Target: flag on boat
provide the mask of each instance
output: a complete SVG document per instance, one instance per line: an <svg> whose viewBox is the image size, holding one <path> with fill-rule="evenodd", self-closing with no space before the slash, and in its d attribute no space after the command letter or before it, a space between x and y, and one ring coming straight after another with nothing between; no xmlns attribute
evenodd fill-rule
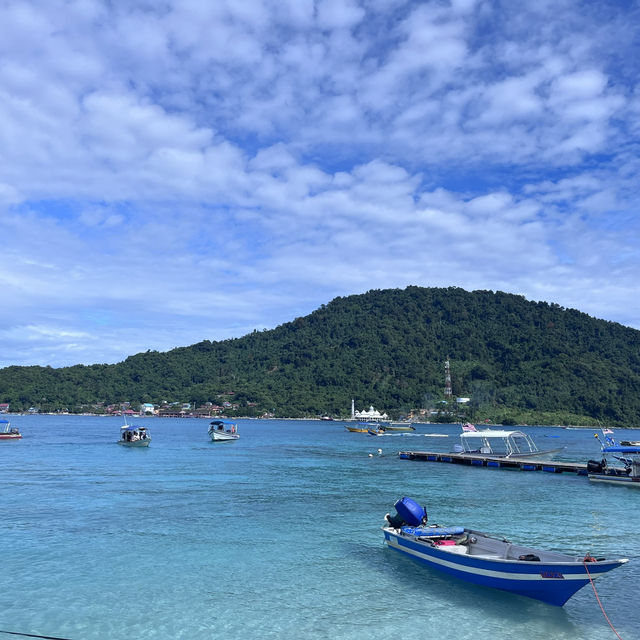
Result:
<svg viewBox="0 0 640 640"><path fill-rule="evenodd" d="M464 423L462 426L462 430L465 432L473 432L477 431L476 427L472 424L470 423Z"/></svg>
<svg viewBox="0 0 640 640"><path fill-rule="evenodd" d="M607 435L608 434L613 435L613 431L612 430L607 428L608 429L603 429L603 434Z"/></svg>

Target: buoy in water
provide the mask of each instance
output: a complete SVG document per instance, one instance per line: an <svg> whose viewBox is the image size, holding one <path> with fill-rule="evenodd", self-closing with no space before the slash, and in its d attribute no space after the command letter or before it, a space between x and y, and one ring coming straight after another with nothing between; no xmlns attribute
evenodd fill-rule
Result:
<svg viewBox="0 0 640 640"><path fill-rule="evenodd" d="M380 455L382 454L382 449L380 448L379 447L377 451L379 456Z"/></svg>

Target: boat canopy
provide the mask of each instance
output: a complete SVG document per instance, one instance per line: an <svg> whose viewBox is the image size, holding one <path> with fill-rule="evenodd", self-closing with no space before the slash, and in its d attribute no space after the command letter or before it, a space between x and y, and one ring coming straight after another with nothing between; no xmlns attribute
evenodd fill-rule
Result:
<svg viewBox="0 0 640 640"><path fill-rule="evenodd" d="M603 447L602 452L605 453L621 453L640 454L640 446L634 446L612 445L614 446Z"/></svg>
<svg viewBox="0 0 640 640"><path fill-rule="evenodd" d="M9 421L5 419L1 419L0 422L0 424L9 424Z"/></svg>
<svg viewBox="0 0 640 640"><path fill-rule="evenodd" d="M513 436L519 436L527 438L526 434L520 431L492 430L465 432L461 433L460 437L464 439L469 438L469 439L478 438L491 438L504 439Z"/></svg>
<svg viewBox="0 0 640 640"><path fill-rule="evenodd" d="M480 431L464 431L460 435L463 450L468 453L479 452L484 454L504 456L530 455L536 453L541 453L531 438L526 434L521 431L493 430L482 430Z"/></svg>
<svg viewBox="0 0 640 640"><path fill-rule="evenodd" d="M227 420L213 420L210 424L219 424L233 426L237 423Z"/></svg>
<svg viewBox="0 0 640 640"><path fill-rule="evenodd" d="M146 430L146 427L133 425L125 425L121 427L122 432L123 431L131 431L142 430Z"/></svg>

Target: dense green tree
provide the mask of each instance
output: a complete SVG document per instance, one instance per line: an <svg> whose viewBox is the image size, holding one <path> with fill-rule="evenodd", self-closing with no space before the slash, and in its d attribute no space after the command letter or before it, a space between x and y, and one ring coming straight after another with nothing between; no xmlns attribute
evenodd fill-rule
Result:
<svg viewBox="0 0 640 640"><path fill-rule="evenodd" d="M101 403L182 401L219 403L233 393L242 415L274 411L277 415L293 417L328 413L347 415L353 397L360 408L371 405L399 413L428 404L435 406L443 394L445 358L450 358L454 394L472 399L465 411L468 417L513 420L544 414L550 420L597 420L612 424L640 424L640 331L594 318L578 311L501 292L409 287L403 290L374 290L362 295L337 298L308 315L268 331L255 331L241 338L217 342L207 341L161 353L153 351L132 355L119 364L64 367L10 367L0 370L0 402L10 402L12 410L40 406L51 409Z"/></svg>

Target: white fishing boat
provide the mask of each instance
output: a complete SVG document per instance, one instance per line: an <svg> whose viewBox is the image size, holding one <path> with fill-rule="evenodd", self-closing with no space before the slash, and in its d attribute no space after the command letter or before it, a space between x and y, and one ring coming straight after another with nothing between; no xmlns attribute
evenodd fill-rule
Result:
<svg viewBox="0 0 640 640"><path fill-rule="evenodd" d="M564 449L564 447L542 450L538 448L529 435L517 430L477 430L474 426L467 423L463 427L463 431L460 435L461 444L454 446L454 453L463 454L484 455L488 457L509 458L533 458L540 459L549 458Z"/></svg>
<svg viewBox="0 0 640 640"><path fill-rule="evenodd" d="M404 497L395 503L396 514L385 516L386 524L382 527L386 544L392 549L412 558L421 564L449 575L475 584L498 589L525 596L553 605L561 606L580 589L605 573L629 561L625 558L610 560L594 557L589 553L577 556L566 553L542 550L516 544L504 539L461 526L447 527L427 524L427 511L411 498ZM553 547L559 543L553 540Z"/></svg>
<svg viewBox="0 0 640 640"><path fill-rule="evenodd" d="M239 439L238 428L236 423L225 420L215 420L210 423L208 430L208 433L212 441L217 442L224 442L233 441Z"/></svg>
<svg viewBox="0 0 640 640"><path fill-rule="evenodd" d="M129 425L125 423L125 425L121 427L121 433L120 440L118 440L118 444L123 446L136 448L141 447L148 447L151 442L151 437L146 427L134 425Z"/></svg>
<svg viewBox="0 0 640 640"><path fill-rule="evenodd" d="M11 423L5 419L0 419L0 440L14 440L21 439L22 435L17 427L11 427Z"/></svg>

